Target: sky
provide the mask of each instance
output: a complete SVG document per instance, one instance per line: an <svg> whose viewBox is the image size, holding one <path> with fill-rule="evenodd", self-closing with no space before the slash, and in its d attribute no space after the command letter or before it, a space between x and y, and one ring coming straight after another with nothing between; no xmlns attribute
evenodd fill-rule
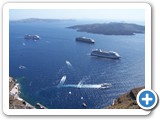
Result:
<svg viewBox="0 0 160 120"><path fill-rule="evenodd" d="M81 19L87 20L91 19L92 21L93 19L100 20L118 20L125 21L129 20L130 21L144 21L145 19L145 10L143 9L96 9L75 9L39 9L10 9L9 14L10 20L17 20L29 18L35 18L52 19Z"/></svg>

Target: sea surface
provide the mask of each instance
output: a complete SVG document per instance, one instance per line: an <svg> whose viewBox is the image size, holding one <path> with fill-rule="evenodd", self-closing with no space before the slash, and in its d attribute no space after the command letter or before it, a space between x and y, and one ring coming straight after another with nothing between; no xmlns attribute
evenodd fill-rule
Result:
<svg viewBox="0 0 160 120"><path fill-rule="evenodd" d="M102 108L111 105L112 101L120 95L127 92L133 88L143 86L145 85L145 34L125 35L106 35L94 34L83 32L77 32L76 30L65 28L69 26L90 23L94 23L94 21L89 22L87 21L60 21L58 22L34 22L30 23L14 22L10 22L9 29L9 52L10 50L9 59L9 75L17 79L20 84L21 92L20 96L33 105L34 105L38 102L51 109L84 109L83 103L87 104L87 109L93 109ZM99 48L103 50L109 50L118 52L122 58L118 60L109 59L90 56L91 50ZM95 44L91 44L76 42L75 37L83 36L95 39ZM36 41L23 39L25 34L29 34L33 35L36 34L42 38ZM112 86L106 89L100 89L99 85L103 83L110 83ZM84 85L81 89L78 85Z"/></svg>

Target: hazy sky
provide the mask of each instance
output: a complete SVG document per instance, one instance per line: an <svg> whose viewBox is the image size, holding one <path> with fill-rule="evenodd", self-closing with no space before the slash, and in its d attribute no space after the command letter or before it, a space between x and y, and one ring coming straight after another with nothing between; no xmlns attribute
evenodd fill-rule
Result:
<svg viewBox="0 0 160 120"><path fill-rule="evenodd" d="M109 20L121 20L128 21L126 20L133 21L144 21L145 19L145 10L141 9L105 9L94 9L90 10L84 9L44 9L46 10L38 9L11 9L10 12L10 20L15 20L29 18L43 18L60 19L92 19Z"/></svg>

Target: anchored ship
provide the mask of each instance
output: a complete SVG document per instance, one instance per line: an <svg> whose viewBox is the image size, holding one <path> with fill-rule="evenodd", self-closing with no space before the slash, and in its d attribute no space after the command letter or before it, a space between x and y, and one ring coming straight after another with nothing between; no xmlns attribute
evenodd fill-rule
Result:
<svg viewBox="0 0 160 120"><path fill-rule="evenodd" d="M78 37L77 36L76 41L89 43L95 43L95 40L90 38L82 37Z"/></svg>
<svg viewBox="0 0 160 120"><path fill-rule="evenodd" d="M24 39L25 39L38 40L41 38L37 35L30 35L26 34L24 37Z"/></svg>
<svg viewBox="0 0 160 120"><path fill-rule="evenodd" d="M120 56L117 52L111 51L103 51L100 49L96 49L92 51L91 54L93 56L101 57L113 59L119 59L120 57Z"/></svg>

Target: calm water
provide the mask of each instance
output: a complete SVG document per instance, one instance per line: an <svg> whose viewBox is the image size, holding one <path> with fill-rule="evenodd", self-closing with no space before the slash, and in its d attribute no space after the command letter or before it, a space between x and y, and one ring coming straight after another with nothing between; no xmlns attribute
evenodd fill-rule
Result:
<svg viewBox="0 0 160 120"><path fill-rule="evenodd" d="M87 108L101 108L110 105L115 98L121 94L135 87L144 86L145 84L145 41L145 34L137 34L133 36L127 36L103 35L93 34L82 32L77 32L71 29L67 29L68 26L80 24L84 24L85 23L74 21L66 22L47 23L45 22L33 23L17 23L11 22L10 25L10 71L10 75L17 79L21 86L21 92L20 96L30 103L34 105L38 102L49 108L59 108L57 109L65 108L67 109L72 108L74 109L79 108L83 108L82 104L84 101L88 104ZM100 48L104 50L112 50L117 52L123 57L119 60L115 60L103 58L91 57L89 52L96 48ZM65 85L71 84L76 85L80 82L83 84L90 84L95 85L103 83L111 83L112 87L108 89L101 89L88 87L79 89L79 88L67 86L65 87L57 87L61 80L62 76L66 76L66 80L64 82ZM84 36L92 38L96 40L96 44L89 44L76 42L74 38L78 36ZM22 39L26 33L29 34L36 34L40 36L41 40L37 41L27 40ZM20 64L26 67L23 69L19 69Z"/></svg>

